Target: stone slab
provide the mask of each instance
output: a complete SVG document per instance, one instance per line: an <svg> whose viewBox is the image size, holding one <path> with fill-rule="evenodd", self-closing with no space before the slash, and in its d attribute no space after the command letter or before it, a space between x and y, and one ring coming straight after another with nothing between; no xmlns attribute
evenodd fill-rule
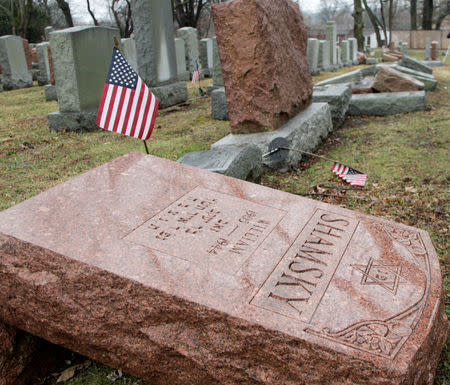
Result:
<svg viewBox="0 0 450 385"><path fill-rule="evenodd" d="M330 55L329 55L331 67L332 66L334 67L337 66L337 55L335 47L336 47L337 43L337 29L336 22L334 21L327 21L326 26L326 39L329 43L329 49Z"/></svg>
<svg viewBox="0 0 450 385"><path fill-rule="evenodd" d="M48 114L47 118L50 131L60 132L63 131L73 131L77 132L92 131L100 129L99 128L96 123L97 110L89 110L91 111L73 112L61 112L59 111Z"/></svg>
<svg viewBox="0 0 450 385"><path fill-rule="evenodd" d="M199 48L198 31L196 28L188 27L184 27L177 30L176 33L177 38L181 38L184 42L185 46L185 57L186 61L187 69L191 74L195 71L200 64L199 59Z"/></svg>
<svg viewBox="0 0 450 385"><path fill-rule="evenodd" d="M28 68L23 42L21 38L17 36L8 35L0 37L0 57L1 79L3 90L10 90L24 88L32 86L32 75Z"/></svg>
<svg viewBox="0 0 450 385"><path fill-rule="evenodd" d="M212 118L219 120L229 120L229 116L226 95L224 86L219 88L211 91L211 100Z"/></svg>
<svg viewBox="0 0 450 385"><path fill-rule="evenodd" d="M378 64L378 59L376 58L372 58L368 57L370 58L366 58L365 64L371 65L375 65Z"/></svg>
<svg viewBox="0 0 450 385"><path fill-rule="evenodd" d="M152 87L150 88L152 92L158 100L160 110L168 107L174 105L184 102L188 99L186 83L183 81L173 83L157 87Z"/></svg>
<svg viewBox="0 0 450 385"><path fill-rule="evenodd" d="M213 80L213 85L216 86L220 86L218 87L224 86L222 71L222 69L218 48L217 39L218 38L214 37L212 38L213 46L212 45L213 52L212 56L213 62L213 68L212 72Z"/></svg>
<svg viewBox="0 0 450 385"><path fill-rule="evenodd" d="M318 70L319 48L319 42L318 40L313 38L309 38L307 41L307 59L309 67L310 73L314 74L318 73L319 69Z"/></svg>
<svg viewBox="0 0 450 385"><path fill-rule="evenodd" d="M312 92L312 81L306 57L307 43L307 33L299 7L290 0L235 0L231 2L213 4L213 17L227 98L232 133L243 133L275 130L310 104Z"/></svg>
<svg viewBox="0 0 450 385"><path fill-rule="evenodd" d="M138 72L137 55L136 46L134 38L122 38L121 41L121 52L124 57L126 60L135 71Z"/></svg>
<svg viewBox="0 0 450 385"><path fill-rule="evenodd" d="M238 147L232 146L228 146L213 150L194 152L188 153L178 160L177 162L185 164L239 179L257 182L261 179L262 171L262 152L258 147L254 146Z"/></svg>
<svg viewBox="0 0 450 385"><path fill-rule="evenodd" d="M431 60L427 61L421 61L421 63L430 67L439 67L443 66L443 62L440 60L436 60L434 61Z"/></svg>
<svg viewBox="0 0 450 385"><path fill-rule="evenodd" d="M422 230L345 209L140 153L130 153L51 189L0 213L0 319L52 342L140 377L155 385L253 384L288 385L309 384L422 385L430 383L448 332L448 322L443 309L441 272L436 252L427 233Z"/></svg>
<svg viewBox="0 0 450 385"><path fill-rule="evenodd" d="M408 112L420 111L425 110L426 104L426 98L425 91L418 91L414 92L398 92L366 94L356 94L352 95L348 112L349 116L359 116L363 115L372 116L382 116L398 114Z"/></svg>
<svg viewBox="0 0 450 385"><path fill-rule="evenodd" d="M49 44L48 42L44 42L36 45L36 49L38 60L39 70L37 78L38 84L42 86L50 83L50 67L48 55L48 50Z"/></svg>
<svg viewBox="0 0 450 385"><path fill-rule="evenodd" d="M359 69L354 71L341 75L322 81L316 84L317 85L319 86L331 84L338 84L343 83L356 82L361 81L363 76L361 70L360 71Z"/></svg>
<svg viewBox="0 0 450 385"><path fill-rule="evenodd" d="M424 90L424 83L407 74L401 72L391 67L386 66L379 69L374 81L371 87L378 92L394 92L415 91Z"/></svg>
<svg viewBox="0 0 450 385"><path fill-rule="evenodd" d="M319 49L318 66L319 70L320 70L327 72L334 70L330 62L329 49L329 45L330 45L329 41L319 41Z"/></svg>
<svg viewBox="0 0 450 385"><path fill-rule="evenodd" d="M404 73L414 77L416 79L424 83L426 92L427 91L431 91L435 90L437 86L437 82L433 75L430 75L426 73L418 71L415 71L406 67L404 67L399 65L395 65L391 67L397 70Z"/></svg>
<svg viewBox="0 0 450 385"><path fill-rule="evenodd" d="M406 55L404 55L400 63L401 66L409 68L414 70L423 72L428 74L432 74L433 70L432 67L422 63L421 61L417 60Z"/></svg>
<svg viewBox="0 0 450 385"><path fill-rule="evenodd" d="M48 84L44 86L44 91L45 99L48 101L56 101L58 100L57 96L57 92L56 87L55 85Z"/></svg>
<svg viewBox="0 0 450 385"><path fill-rule="evenodd" d="M287 140L292 148L294 148L305 151L311 151L317 148L333 129L331 117L330 109L327 103L312 103L308 108L304 110L277 130L263 133L239 134L230 134L213 144L210 148L217 149L226 146L241 146L256 145L265 154L268 150L269 144L276 138L281 137ZM301 161L302 156L299 152L291 151L287 159L279 163L274 163L267 157L263 157L263 166L267 169L277 170L283 172L288 170L297 168Z"/></svg>
<svg viewBox="0 0 450 385"><path fill-rule="evenodd" d="M313 90L312 102L315 103L325 102L329 104L333 125L334 129L341 127L344 122L349 105L352 93L350 85L347 83L343 84L333 84L321 86L315 86Z"/></svg>

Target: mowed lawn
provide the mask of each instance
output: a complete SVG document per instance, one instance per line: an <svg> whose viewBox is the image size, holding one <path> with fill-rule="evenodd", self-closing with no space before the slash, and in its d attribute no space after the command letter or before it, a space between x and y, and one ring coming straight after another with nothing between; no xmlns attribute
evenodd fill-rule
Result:
<svg viewBox="0 0 450 385"><path fill-rule="evenodd" d="M299 170L283 174L273 173L265 174L262 181L264 185L317 199L427 230L430 234L439 256L446 288L446 311L450 316L449 203L450 159L449 155L450 133L450 65L433 69L439 83L437 91L427 93L427 111L383 117L366 117L348 118L343 127L337 130L323 143L317 153L340 161L368 174L368 184L363 189L351 189L330 172L331 163L306 157ZM130 151L145 151L141 141L99 130L91 133L52 133L48 130L46 114L58 109L57 102L45 102L43 86L0 93L0 209L5 209L57 184ZM229 123L211 120L210 98L203 98L175 107L160 111L154 132L148 143L151 154L173 160L188 152L209 149L209 145L229 133ZM146 382L124 375L112 382L113 377L120 377L115 370L94 361L87 367L80 368L66 383L71 385L130 384L144 384ZM448 345L441 358L435 385L450 385L450 350ZM324 73L314 78L314 82L356 69L349 67L333 73ZM189 97L198 97L198 90L189 83ZM51 376L42 383L53 384L57 380ZM203 80L200 85L204 88L210 80ZM86 360L76 356L74 363ZM420 58L421 52L411 52Z"/></svg>

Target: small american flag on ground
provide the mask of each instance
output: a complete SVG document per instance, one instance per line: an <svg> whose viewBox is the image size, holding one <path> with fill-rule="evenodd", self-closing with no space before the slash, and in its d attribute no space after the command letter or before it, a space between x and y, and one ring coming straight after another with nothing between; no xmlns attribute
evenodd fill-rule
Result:
<svg viewBox="0 0 450 385"><path fill-rule="evenodd" d="M97 125L103 129L119 133L144 140L147 140L151 135L158 109L158 101L141 79L116 48L114 48L110 68L104 88L97 116Z"/></svg>
<svg viewBox="0 0 450 385"><path fill-rule="evenodd" d="M192 82L193 84L199 82L200 78L200 70L197 63L196 62L195 68L196 68L194 72L193 73L192 78Z"/></svg>
<svg viewBox="0 0 450 385"><path fill-rule="evenodd" d="M331 171L340 177L345 181L353 186L359 186L364 187L368 176L360 172L345 165L335 162Z"/></svg>

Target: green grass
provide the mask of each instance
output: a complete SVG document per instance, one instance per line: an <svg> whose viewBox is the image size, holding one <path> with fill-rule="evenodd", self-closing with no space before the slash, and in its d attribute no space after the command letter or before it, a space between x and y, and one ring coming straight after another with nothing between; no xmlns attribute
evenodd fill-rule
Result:
<svg viewBox="0 0 450 385"><path fill-rule="evenodd" d="M440 258L446 293L446 310L450 316L449 208L448 183L450 179L448 150L450 139L450 66L433 70L439 82L437 91L427 94L427 111L384 117L348 118L343 127L335 131L317 153L342 161L369 174L369 183L364 189L351 189L330 172L330 162L306 158L299 170L283 174L269 173L264 175L262 184L293 193L307 194L319 191L333 195L342 195L341 198L323 197L317 198L334 204L421 228L429 232ZM42 86L28 89L0 93L0 209L5 209L44 190L130 151L144 151L143 145L140 141L100 130L92 133L52 133L48 131L46 114L58 109L56 102L45 102ZM175 160L187 152L208 149L210 145L229 132L229 123L212 120L210 116L210 98L197 100L178 107L159 112L154 133L148 143L151 154ZM87 368L81 369L66 385L100 385L112 383L107 377L114 370L99 363L93 363ZM435 385L450 385L450 345L442 353ZM146 382L125 375L113 384L142 385ZM313 78L315 82L356 69L348 67L332 73L325 73ZM197 90L189 84L190 97L196 96ZM56 381L51 376L45 384L52 384ZM23 146L24 141L30 143L34 148ZM419 53L410 50L411 54L419 58ZM202 81L203 88L208 81Z"/></svg>

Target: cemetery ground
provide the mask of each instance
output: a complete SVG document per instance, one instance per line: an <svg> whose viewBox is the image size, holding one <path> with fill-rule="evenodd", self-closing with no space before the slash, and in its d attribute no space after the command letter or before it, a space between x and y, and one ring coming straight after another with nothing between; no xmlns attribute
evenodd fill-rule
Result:
<svg viewBox="0 0 450 385"><path fill-rule="evenodd" d="M433 69L439 86L436 91L427 93L427 111L383 117L348 117L343 127L333 132L316 153L338 160L368 174L368 182L365 188L352 188L330 172L332 164L326 161L306 158L299 170L283 174L265 173L261 183L267 186L335 204L351 209L420 228L429 232L440 259L445 288L447 316L450 315L450 260L449 213L450 203L448 187L450 181L448 148L450 141L450 65ZM145 151L141 141L99 130L91 133L49 133L46 114L58 110L56 102L45 102L43 87L37 87L0 93L0 210L5 209L92 168L131 151ZM210 98L199 99L161 111L158 116L153 134L148 142L150 154L174 160L191 151L207 150L211 144L229 133L229 123L211 119ZM127 384L147 384L142 381L120 373L99 363L89 361L90 365L74 366L87 360L67 351L68 362L57 374L66 373L66 384L74 385ZM436 378L435 385L450 385L450 342L442 354ZM346 67L338 71L314 77L314 82L346 72L352 71L355 67ZM190 98L198 97L198 88L188 83ZM50 376L39 383L44 384L55 384L57 377ZM205 89L210 80L202 80L200 86Z"/></svg>

